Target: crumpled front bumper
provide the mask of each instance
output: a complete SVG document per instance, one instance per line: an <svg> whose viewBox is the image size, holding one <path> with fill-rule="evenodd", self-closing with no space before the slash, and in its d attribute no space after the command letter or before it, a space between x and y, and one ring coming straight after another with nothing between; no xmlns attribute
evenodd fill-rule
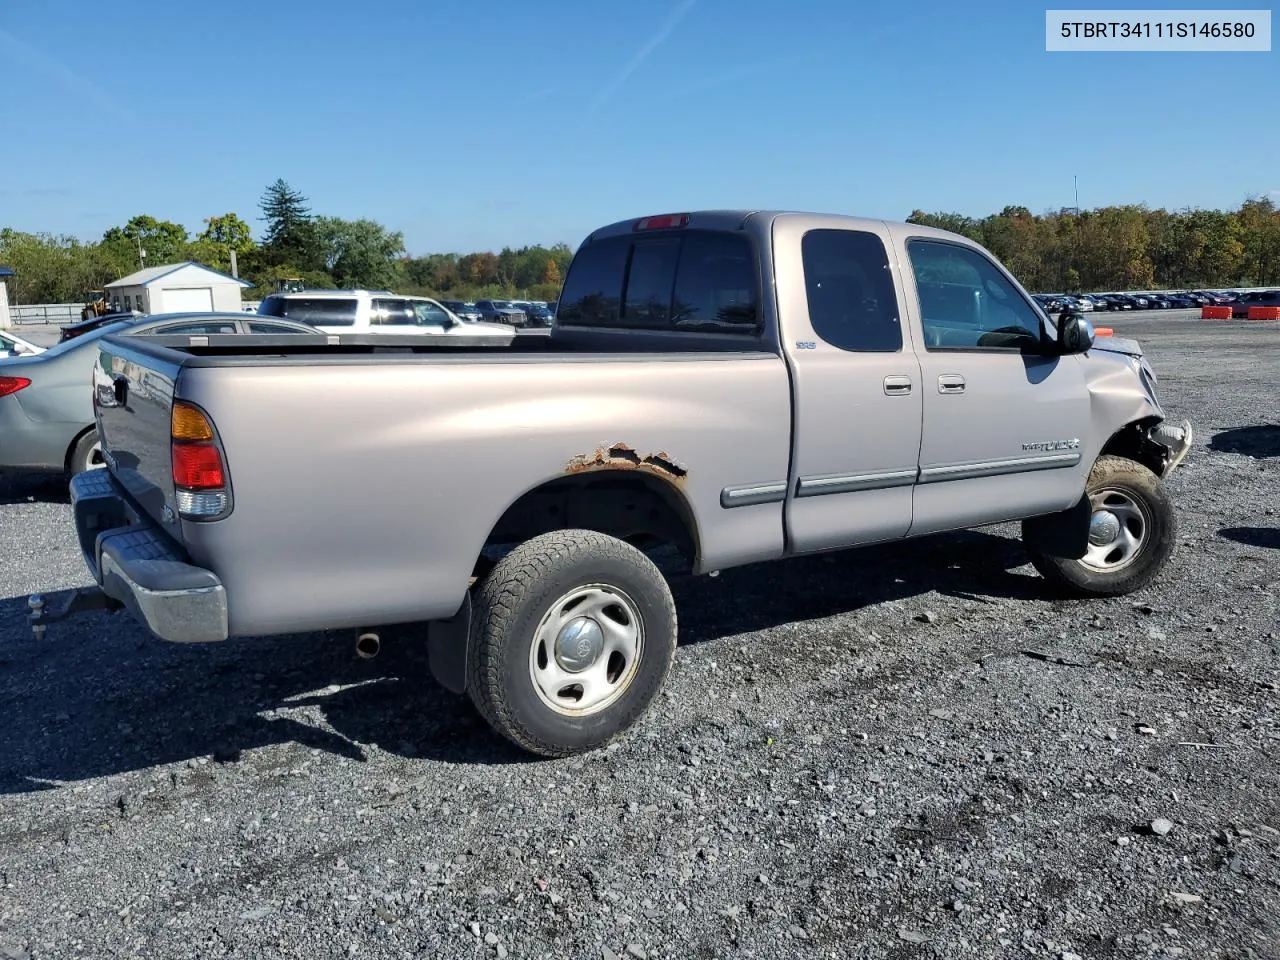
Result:
<svg viewBox="0 0 1280 960"><path fill-rule="evenodd" d="M98 469L77 474L71 481L71 498L79 542L88 568L106 596L124 606L157 637L177 643L223 641L228 638L228 611L225 587L214 573L189 563L178 545L132 506L108 470Z"/></svg>
<svg viewBox="0 0 1280 960"><path fill-rule="evenodd" d="M1190 420L1185 420L1179 427L1164 421L1152 426L1147 434L1148 440L1168 450L1167 460L1162 476L1166 478L1183 462L1194 441L1194 433Z"/></svg>

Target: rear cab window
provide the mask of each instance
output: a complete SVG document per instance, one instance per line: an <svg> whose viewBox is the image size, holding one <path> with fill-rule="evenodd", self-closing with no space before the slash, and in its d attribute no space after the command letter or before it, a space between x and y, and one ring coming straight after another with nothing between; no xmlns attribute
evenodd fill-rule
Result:
<svg viewBox="0 0 1280 960"><path fill-rule="evenodd" d="M707 332L756 336L763 331L755 254L749 239L744 234L699 230L685 230L647 235L607 237L583 246L572 261L557 310L557 325L620 329Z"/></svg>
<svg viewBox="0 0 1280 960"><path fill-rule="evenodd" d="M357 301L353 298L320 297L293 298L269 296L260 304L259 313L266 316L282 317L314 325L333 326L354 326L357 314Z"/></svg>

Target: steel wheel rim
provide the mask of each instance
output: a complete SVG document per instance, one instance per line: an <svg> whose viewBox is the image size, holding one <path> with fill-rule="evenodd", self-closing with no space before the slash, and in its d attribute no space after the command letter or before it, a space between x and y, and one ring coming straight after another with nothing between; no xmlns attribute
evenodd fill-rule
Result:
<svg viewBox="0 0 1280 960"><path fill-rule="evenodd" d="M643 650L644 626L640 611L628 594L615 586L593 583L572 588L551 605L534 632L529 653L530 678L540 700L552 710L565 716L580 717L597 714L616 702L635 680ZM599 628L599 648L594 650L595 630L582 622L587 621Z"/></svg>
<svg viewBox="0 0 1280 960"><path fill-rule="evenodd" d="M1124 491L1114 488L1104 488L1090 493L1091 517L1091 537L1086 554L1079 563L1092 570L1107 573L1115 572L1130 566L1142 552L1147 542L1151 521L1150 513L1141 501ZM1094 542L1093 535L1095 526L1102 527L1107 525L1107 514L1118 522L1114 538L1106 542Z"/></svg>

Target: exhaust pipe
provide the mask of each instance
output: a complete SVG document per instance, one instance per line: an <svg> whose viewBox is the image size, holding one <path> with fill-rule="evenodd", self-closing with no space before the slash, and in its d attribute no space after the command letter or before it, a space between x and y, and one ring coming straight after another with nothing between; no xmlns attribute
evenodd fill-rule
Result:
<svg viewBox="0 0 1280 960"><path fill-rule="evenodd" d="M371 659L377 656L380 651L381 640L377 632L358 632L356 643L356 651L358 656L363 659Z"/></svg>

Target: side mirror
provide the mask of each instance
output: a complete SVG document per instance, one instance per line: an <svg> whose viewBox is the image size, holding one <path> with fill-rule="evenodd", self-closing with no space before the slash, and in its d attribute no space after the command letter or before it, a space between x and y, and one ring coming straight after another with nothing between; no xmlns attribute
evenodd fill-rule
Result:
<svg viewBox="0 0 1280 960"><path fill-rule="evenodd" d="M1061 354L1077 354L1086 352L1093 346L1095 334L1092 324L1081 311L1065 308L1059 315L1057 326L1057 344Z"/></svg>

